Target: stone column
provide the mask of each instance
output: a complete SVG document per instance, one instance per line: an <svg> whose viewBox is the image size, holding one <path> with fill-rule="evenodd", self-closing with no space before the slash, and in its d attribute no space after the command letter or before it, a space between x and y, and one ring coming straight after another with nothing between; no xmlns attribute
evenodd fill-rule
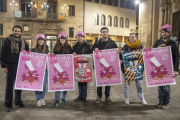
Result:
<svg viewBox="0 0 180 120"><path fill-rule="evenodd" d="M86 33L85 35L85 42L86 40Z"/></svg>
<svg viewBox="0 0 180 120"><path fill-rule="evenodd" d="M164 5L161 6L162 18L162 25L164 25L164 20L165 14Z"/></svg>
<svg viewBox="0 0 180 120"><path fill-rule="evenodd" d="M122 36L122 48L124 45L124 36Z"/></svg>
<svg viewBox="0 0 180 120"><path fill-rule="evenodd" d="M100 38L100 34L98 34L98 41Z"/></svg>
<svg viewBox="0 0 180 120"><path fill-rule="evenodd" d="M165 18L165 24L169 23L168 22L168 3L166 3L165 8L165 15L164 20Z"/></svg>
<svg viewBox="0 0 180 120"><path fill-rule="evenodd" d="M118 7L120 7L120 1L122 0L118 0Z"/></svg>

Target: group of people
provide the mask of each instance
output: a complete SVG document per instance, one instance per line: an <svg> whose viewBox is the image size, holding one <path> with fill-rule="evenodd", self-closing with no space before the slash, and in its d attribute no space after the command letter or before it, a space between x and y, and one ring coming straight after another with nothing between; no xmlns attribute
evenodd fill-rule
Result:
<svg viewBox="0 0 180 120"><path fill-rule="evenodd" d="M36 40L37 40L35 48L30 51L33 52L50 55L59 54L89 54L95 51L103 50L108 49L118 48L115 42L109 38L108 39L109 32L108 28L104 27L100 30L102 38L96 41L95 42L91 50L89 45L85 41L85 33L79 30L76 34L77 43L73 47L72 49L67 40L68 36L66 33L62 32L58 35L58 38L55 45L53 49L53 53L50 53L46 44L46 39L44 35L40 33L36 36ZM29 47L25 40L23 40L21 35L22 29L18 24L12 28L13 33L6 38L2 46L1 53L1 66L3 70L7 75L6 80L5 107L7 112L12 112L13 90L13 86L15 81L18 63L19 57L20 52L25 50L29 52ZM161 31L162 37L158 40L156 42L153 47L162 47L171 46L174 70L174 77L178 76L179 58L179 51L178 46L171 34L172 29L170 25L166 24L167 25L162 26ZM144 48L140 41L137 38L136 33L131 33L129 37L122 49L118 52L122 61L122 51L131 51ZM169 107L170 97L170 91L171 93L170 85L165 85L167 86L162 86L158 87L159 97L159 104L155 107L166 109ZM79 94L77 98L72 101L76 102L81 101L84 105L88 105L86 100L87 96L87 82L78 82ZM37 106L45 105L46 104L44 100L46 91L47 75L47 69L46 69L43 86L43 91L35 91L35 96L37 100ZM143 105L147 104L144 98L142 83L143 80L136 80L135 83L136 83L138 98L141 99ZM26 107L21 99L21 90L15 90L15 99L14 101L15 105L21 108ZM125 104L129 104L129 90L130 82L124 81L124 90ZM109 104L113 103L110 98L110 86L105 86L105 101ZM55 94L55 102L51 108L56 108L60 103L60 96L61 92L57 91ZM97 98L94 103L100 103L102 98L102 87L97 87ZM66 97L67 91L62 91L62 98L61 100L63 104L67 103L65 99ZM124 68L122 63L122 70L124 74Z"/></svg>

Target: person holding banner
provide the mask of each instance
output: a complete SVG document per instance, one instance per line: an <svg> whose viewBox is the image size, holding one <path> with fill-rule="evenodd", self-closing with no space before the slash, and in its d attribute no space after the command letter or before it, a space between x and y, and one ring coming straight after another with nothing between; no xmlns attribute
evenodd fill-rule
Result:
<svg viewBox="0 0 180 120"><path fill-rule="evenodd" d="M126 42L126 46L125 44L120 52L120 59L122 60L122 52L125 51L131 51L135 50L142 49L144 48L141 43L137 38L137 37L136 33L130 33L129 41L128 39ZM143 80L135 80L137 90L138 98L141 99L141 103L144 105L146 105L147 104L144 98L142 83L143 83ZM126 81L125 78L125 74L124 77L124 81L125 79L124 86L124 90L125 104L129 104L129 92L130 82L132 81ZM121 67L123 73L125 73L124 68L123 62L122 61Z"/></svg>
<svg viewBox="0 0 180 120"><path fill-rule="evenodd" d="M77 43L73 46L73 54L89 54L91 53L90 46L91 45L89 45L84 41L85 37L85 36L84 32L80 31L79 30L76 34ZM87 82L78 82L79 96L75 99L72 101L77 102L82 100L82 103L85 105L87 105L86 96L87 98Z"/></svg>
<svg viewBox="0 0 180 120"><path fill-rule="evenodd" d="M36 36L36 40L37 40L35 48L32 49L31 52L42 53L40 54L45 54L49 53L48 46L46 44L46 39L44 35L40 33ZM43 87L43 91L35 91L35 95L37 100L37 106L45 105L46 104L44 100L46 91L47 76L47 66L46 69L44 79Z"/></svg>
<svg viewBox="0 0 180 120"><path fill-rule="evenodd" d="M179 65L179 52L178 43L176 41L177 38L176 38L171 35L172 29L172 27L168 24L166 24L161 27L161 38L155 42L154 46L153 47L153 48L162 47L171 46L172 57L173 61L174 71L174 76L173 76L174 78L177 77L178 73ZM167 109L169 108L169 103L171 99L170 96L171 90L170 85L166 85L164 86L159 86L158 89L159 96L158 94L159 104L155 106L158 108Z"/></svg>
<svg viewBox="0 0 180 120"><path fill-rule="evenodd" d="M115 42L109 38L108 37L109 33L109 29L106 27L102 27L104 28L100 28L102 29L100 30L102 38L98 39L100 40L95 41L94 45L92 46L92 50L94 50L98 52L100 50L108 49L117 48L117 46ZM112 102L110 98L110 86L105 86L105 101L110 104L112 103ZM98 96L96 100L95 99L95 103L100 103L102 98L102 85L101 87L97 87L97 94Z"/></svg>
<svg viewBox="0 0 180 120"><path fill-rule="evenodd" d="M13 90L13 87L16 76L18 64L20 52L25 50L28 51L29 51L29 49L28 45L25 40L23 40L21 35L22 31L22 30L21 26L17 25L15 25L12 30L13 32L13 34L9 35L10 36L6 38L2 46L1 53L1 66L3 69L4 73L6 73L6 87L5 100L5 104L6 110L7 112L11 112L12 110ZM24 108L25 106L23 103L22 99L21 101L21 94L22 90L15 90L15 99L14 101L15 105L21 107L19 108Z"/></svg>
<svg viewBox="0 0 180 120"><path fill-rule="evenodd" d="M69 45L67 40L68 36L66 33L62 32L58 35L58 40L57 38L56 43L53 49L53 54L51 55L58 54L71 54L73 53L70 45ZM52 108L54 109L55 108L60 104L59 99L60 101L60 91L56 91L55 94L55 98L56 102L54 103ZM62 103L65 104L67 103L65 100L67 92L68 91L62 91Z"/></svg>

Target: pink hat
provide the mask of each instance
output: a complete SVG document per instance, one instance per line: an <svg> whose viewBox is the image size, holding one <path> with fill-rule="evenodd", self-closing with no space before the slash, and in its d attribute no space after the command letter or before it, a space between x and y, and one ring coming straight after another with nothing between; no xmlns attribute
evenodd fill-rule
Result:
<svg viewBox="0 0 180 120"><path fill-rule="evenodd" d="M77 36L81 36L85 37L85 33L81 31L78 31L76 34L76 38Z"/></svg>
<svg viewBox="0 0 180 120"><path fill-rule="evenodd" d="M46 39L44 35L40 33L36 36L36 40L42 39L46 41Z"/></svg>
<svg viewBox="0 0 180 120"><path fill-rule="evenodd" d="M166 31L170 32L172 31L172 27L168 24L166 24L162 26L161 29L162 30L168 30Z"/></svg>
<svg viewBox="0 0 180 120"><path fill-rule="evenodd" d="M58 38L63 38L67 39L68 37L68 35L66 33L62 32L58 35Z"/></svg>

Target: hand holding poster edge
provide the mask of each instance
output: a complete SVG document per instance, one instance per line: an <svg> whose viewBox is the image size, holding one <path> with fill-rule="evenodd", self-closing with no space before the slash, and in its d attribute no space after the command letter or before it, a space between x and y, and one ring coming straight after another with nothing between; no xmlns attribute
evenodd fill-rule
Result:
<svg viewBox="0 0 180 120"><path fill-rule="evenodd" d="M146 82L147 87L152 87L161 86L168 85L172 85L176 84L175 78L173 78L173 83L167 83L163 84L151 85L148 84L147 76L148 76L146 69L145 55L144 52L148 49L144 49L143 52L143 56L144 66L145 70ZM169 48L170 52L170 59L172 63L171 47L172 46L166 46L168 47L163 47L163 48ZM172 69L172 74L174 75L173 65L171 63ZM161 49L162 47L160 47L158 48L151 48L154 49ZM157 65L159 65L158 63Z"/></svg>

